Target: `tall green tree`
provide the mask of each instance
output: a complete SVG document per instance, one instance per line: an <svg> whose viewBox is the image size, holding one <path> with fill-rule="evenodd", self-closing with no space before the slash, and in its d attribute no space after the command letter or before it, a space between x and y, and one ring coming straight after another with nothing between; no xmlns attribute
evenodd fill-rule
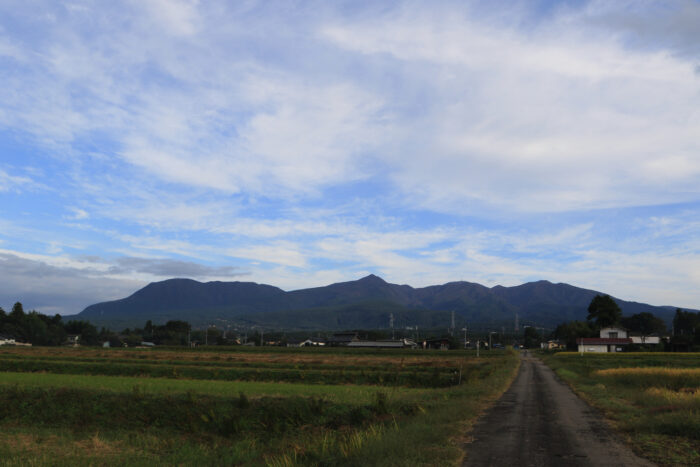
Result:
<svg viewBox="0 0 700 467"><path fill-rule="evenodd" d="M619 324L622 316L622 311L615 301L608 295L596 295L589 305L587 320L594 323L597 328L602 328Z"/></svg>
<svg viewBox="0 0 700 467"><path fill-rule="evenodd" d="M673 321L673 342L679 344L696 345L700 345L700 313L696 313L679 309L677 309Z"/></svg>
<svg viewBox="0 0 700 467"><path fill-rule="evenodd" d="M16 302L13 306L12 310L10 314L10 318L16 322L21 322L24 318L24 313L23 306L20 302Z"/></svg>
<svg viewBox="0 0 700 467"><path fill-rule="evenodd" d="M554 332L554 336L561 341L565 342L568 350L576 350L577 348L576 340L579 338L596 337L598 334L593 327L592 323L583 321L573 321L558 325Z"/></svg>
<svg viewBox="0 0 700 467"><path fill-rule="evenodd" d="M656 333L657 334L662 334L666 332L666 326L663 320L648 312L643 312L627 317L621 318L621 324L628 330L639 333L646 336Z"/></svg>

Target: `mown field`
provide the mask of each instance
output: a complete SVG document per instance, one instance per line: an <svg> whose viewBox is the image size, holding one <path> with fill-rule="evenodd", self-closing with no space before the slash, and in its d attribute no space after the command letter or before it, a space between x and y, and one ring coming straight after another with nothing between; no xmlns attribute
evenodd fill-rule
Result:
<svg viewBox="0 0 700 467"><path fill-rule="evenodd" d="M216 352L185 349L3 348L0 352L0 465L166 465L451 465L460 461L464 434L483 408L505 390L515 374L519 359L512 353L495 351L477 359L471 352L459 352L340 349L220 348Z"/></svg>
<svg viewBox="0 0 700 467"><path fill-rule="evenodd" d="M599 408L637 453L660 465L700 465L700 354L658 353L581 354L570 352L543 355L544 361L581 396L594 406Z"/></svg>

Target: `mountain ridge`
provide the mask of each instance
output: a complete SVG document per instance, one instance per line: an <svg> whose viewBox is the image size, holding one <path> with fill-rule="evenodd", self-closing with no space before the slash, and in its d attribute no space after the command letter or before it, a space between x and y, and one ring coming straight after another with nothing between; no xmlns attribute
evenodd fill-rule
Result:
<svg viewBox="0 0 700 467"><path fill-rule="evenodd" d="M452 310L459 326L479 324L512 328L517 313L520 323L544 327L553 327L562 322L586 318L588 305L593 297L600 292L571 285L542 280L509 287L497 285L490 288L474 282L457 281L417 288L387 282L379 276L371 274L357 280L334 283L325 286L286 291L274 286L252 282L200 282L192 279L176 278L151 283L129 296L122 299L90 305L75 317L116 329L119 325L140 326L148 320L162 322L172 319L184 319L196 326L218 323L267 326L283 329L328 329L388 327L388 313L394 313L397 327L450 325ZM626 316L644 311L653 313L670 323L675 307L656 306L615 298Z"/></svg>

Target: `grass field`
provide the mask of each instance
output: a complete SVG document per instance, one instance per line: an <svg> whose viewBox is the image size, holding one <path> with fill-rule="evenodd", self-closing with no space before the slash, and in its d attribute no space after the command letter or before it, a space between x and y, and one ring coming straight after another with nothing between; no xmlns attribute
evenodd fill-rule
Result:
<svg viewBox="0 0 700 467"><path fill-rule="evenodd" d="M630 446L640 454L661 465L700 465L700 354L656 353L632 353L584 354L564 352L555 354L543 355L544 361L555 370L558 375L572 386L576 392L593 405L601 409L617 430L625 436Z"/></svg>
<svg viewBox="0 0 700 467"><path fill-rule="evenodd" d="M408 351L377 351L337 349L223 348L218 352L183 349L0 348L0 465L144 465L149 464L228 465L452 465L462 457L461 438L482 409L508 386L519 363L515 354L494 351L478 359L470 352Z"/></svg>

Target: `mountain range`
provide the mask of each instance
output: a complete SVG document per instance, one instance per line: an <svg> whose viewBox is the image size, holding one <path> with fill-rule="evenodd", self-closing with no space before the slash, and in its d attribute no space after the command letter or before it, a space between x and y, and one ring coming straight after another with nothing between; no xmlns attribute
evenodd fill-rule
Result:
<svg viewBox="0 0 700 467"><path fill-rule="evenodd" d="M200 282L189 279L172 279L152 283L123 299L90 305L75 317L116 330L131 327L142 327L147 320L160 323L176 319L188 321L196 328L213 324L241 327L260 326L266 328L293 330L377 329L388 328L391 314L395 327L448 328L454 311L456 327L468 326L471 330L503 328L513 330L516 324L552 328L563 322L586 319L588 305L598 292L562 283L555 284L548 281L531 282L512 287L496 286L491 288L475 283L461 281L419 288L388 283L378 276L370 275L358 280L287 292L274 286L249 282ZM670 323L676 307L660 307L615 298L625 316L648 311Z"/></svg>

